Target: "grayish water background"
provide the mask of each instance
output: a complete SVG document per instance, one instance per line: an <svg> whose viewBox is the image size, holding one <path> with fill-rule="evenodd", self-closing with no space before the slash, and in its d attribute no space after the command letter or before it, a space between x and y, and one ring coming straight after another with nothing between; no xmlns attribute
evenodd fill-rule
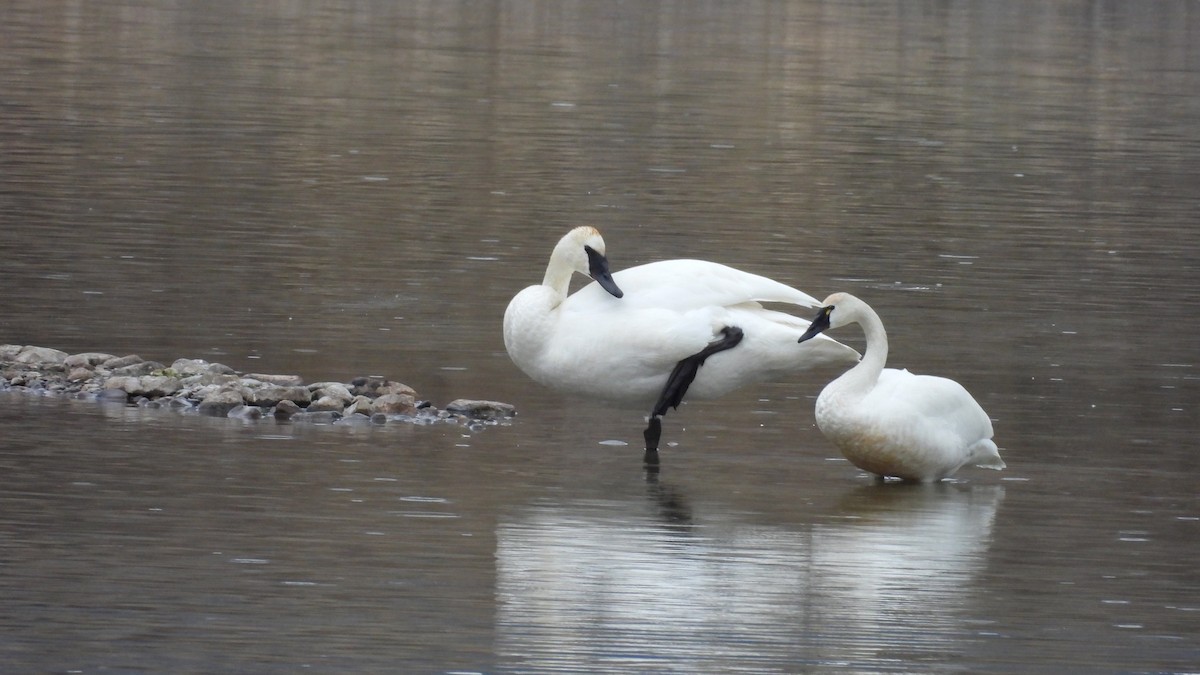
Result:
<svg viewBox="0 0 1200 675"><path fill-rule="evenodd" d="M515 425L473 433L461 427L291 428L0 393L0 659L11 672L1015 672L1200 672L1200 464L1196 450L1200 313L1200 13L1194 3L452 2L203 2L44 3L13 0L0 8L0 342L221 361L243 371L300 373L308 382L376 373L406 382L439 405L459 396L508 400L522 411ZM662 475L646 476L640 464L640 416L559 397L532 385L505 357L499 323L509 297L541 277L551 245L570 225L600 226L615 268L676 256L712 259L789 282L817 296L848 289L872 303L890 329L893 365L961 380L993 416L1007 472L965 471L957 483L929 488L878 488L838 457L812 424L812 400L833 371L685 407L667 417Z"/></svg>

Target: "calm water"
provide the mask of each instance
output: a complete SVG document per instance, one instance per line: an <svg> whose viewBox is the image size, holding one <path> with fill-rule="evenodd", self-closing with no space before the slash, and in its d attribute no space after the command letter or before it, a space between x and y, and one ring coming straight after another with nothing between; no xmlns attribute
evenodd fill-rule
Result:
<svg viewBox="0 0 1200 675"><path fill-rule="evenodd" d="M360 428L251 424L0 392L0 659L6 672L485 672L1200 673L1200 455L1196 443L1200 394L1200 13L1194 3L475 2L51 3L9 0L0 11L0 342L221 361L241 370L296 373L312 381L378 374L405 381L439 405L461 396L515 402L518 421L476 433L455 426ZM600 226L615 268L676 256L715 259L794 284L818 296L845 289L869 300L889 326L893 365L960 379L993 416L1007 472L965 471L953 484L879 487L838 457L812 424L812 400L833 371L684 407L666 418L662 473L647 475L640 463L641 415L560 398L532 385L505 357L499 323L509 297L541 277L550 248L568 226Z"/></svg>

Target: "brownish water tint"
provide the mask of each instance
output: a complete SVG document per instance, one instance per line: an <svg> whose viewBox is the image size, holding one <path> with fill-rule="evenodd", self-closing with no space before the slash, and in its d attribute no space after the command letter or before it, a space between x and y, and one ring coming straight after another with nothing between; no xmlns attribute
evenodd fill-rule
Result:
<svg viewBox="0 0 1200 675"><path fill-rule="evenodd" d="M511 427L287 427L0 393L0 660L13 672L299 672L1195 672L1200 666L1200 506L1196 444L1200 315L1200 15L1190 3L864 3L780 2L46 3L17 0L0 9L0 342L221 361L241 370L298 373L310 381L379 373L408 383L439 405L461 396L513 401L522 413ZM505 357L499 321L510 296L540 278L551 246L567 227L585 222L603 229L614 268L675 256L713 259L777 278L819 296L846 289L871 302L889 327L893 365L961 380L993 416L1007 472L965 471L953 485L877 487L842 460L813 427L812 400L833 371L683 407L667 416L662 473L642 470L639 414L561 398L532 385Z"/></svg>

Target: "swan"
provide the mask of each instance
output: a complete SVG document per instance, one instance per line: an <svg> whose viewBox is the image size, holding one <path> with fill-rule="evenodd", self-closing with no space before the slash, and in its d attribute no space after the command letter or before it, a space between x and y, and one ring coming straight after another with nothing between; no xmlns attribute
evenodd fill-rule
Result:
<svg viewBox="0 0 1200 675"><path fill-rule="evenodd" d="M698 399L713 399L747 384L778 378L821 364L857 361L859 354L853 349L825 336L797 347L797 339L808 327L808 322L793 315L764 308L760 302L779 302L816 308L816 299L787 285L713 262L684 259L660 261L610 273L603 237L594 227L573 228L555 245L542 283L525 288L512 299L504 314L504 346L515 365L533 380L552 389L626 406L649 406L651 410L645 435L647 462L656 463L662 416L671 408L677 408L685 394ZM594 282L568 296L569 281L575 272L591 277Z"/></svg>
<svg viewBox="0 0 1200 675"><path fill-rule="evenodd" d="M824 300L822 309L799 341L804 342L826 330L854 323L862 325L866 338L866 354L859 363L826 386L816 400L815 415L819 429L856 466L881 480L889 476L911 481L934 482L952 475L967 464L999 470L1006 467L993 440L993 425L979 404L960 384L947 378L913 374L905 370L884 368L888 354L887 336L880 317L867 303L848 293L834 293Z"/></svg>

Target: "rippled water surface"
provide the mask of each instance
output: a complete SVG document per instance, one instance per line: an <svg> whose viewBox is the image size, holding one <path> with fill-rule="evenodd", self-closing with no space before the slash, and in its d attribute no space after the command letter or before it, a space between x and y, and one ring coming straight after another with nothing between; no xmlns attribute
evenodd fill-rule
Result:
<svg viewBox="0 0 1200 675"><path fill-rule="evenodd" d="M234 421L0 391L0 659L8 672L496 672L1183 673L1200 671L1200 455L1197 451L1200 333L1200 15L1193 3L460 2L48 3L10 0L0 14L0 343L219 361L243 371L298 373L309 382L379 374L406 382L439 406L458 396L512 401L521 413L512 424L473 431L461 426L308 427ZM832 370L684 406L666 417L661 472L641 465L641 414L561 397L534 386L507 359L499 332L503 309L516 290L540 280L552 243L577 223L601 227L615 268L677 256L717 260L788 282L818 296L845 289L871 302L888 325L893 365L961 380L992 416L1007 471L964 470L956 481L932 486L878 485L846 463L813 426L812 402Z"/></svg>

